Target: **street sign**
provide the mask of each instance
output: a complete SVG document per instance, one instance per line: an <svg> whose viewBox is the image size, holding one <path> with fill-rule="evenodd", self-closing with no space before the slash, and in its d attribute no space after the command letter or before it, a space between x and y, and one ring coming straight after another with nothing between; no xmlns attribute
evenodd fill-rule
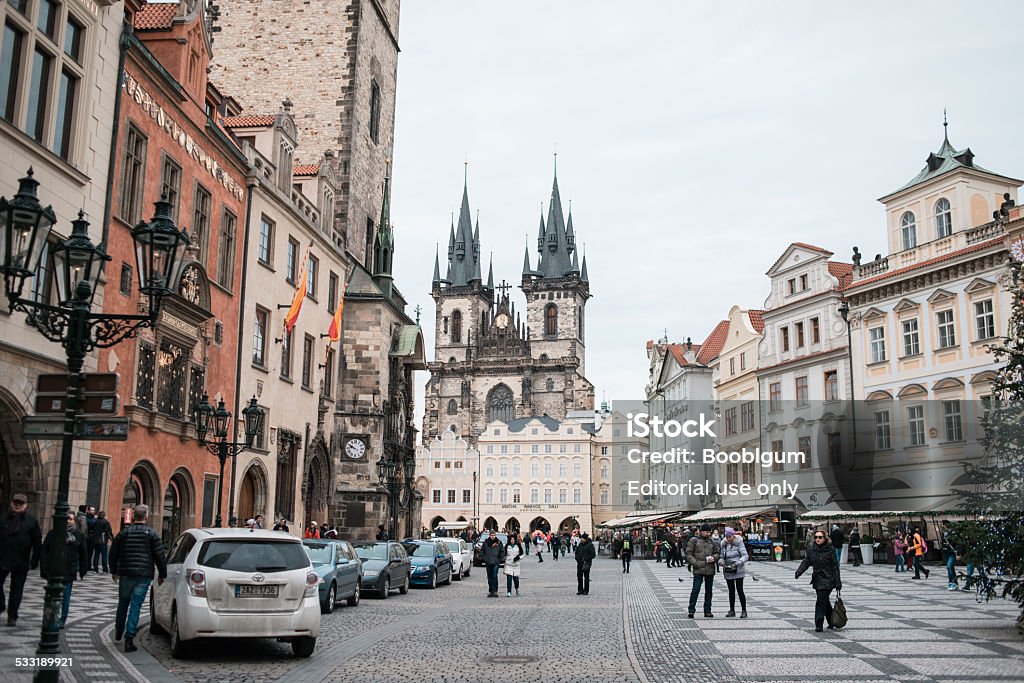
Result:
<svg viewBox="0 0 1024 683"><path fill-rule="evenodd" d="M127 441L129 428L129 422L127 417L90 418L79 417L76 422L73 440L112 441ZM64 431L64 422L62 418L49 416L27 416L22 419L22 434L24 439L62 440Z"/></svg>
<svg viewBox="0 0 1024 683"><path fill-rule="evenodd" d="M119 400L117 393L120 376L116 373L84 373L82 380L82 398L79 403L77 414L106 416L116 414L119 409ZM43 374L38 377L35 411L38 415L56 415L63 414L66 408L68 381L68 374Z"/></svg>
<svg viewBox="0 0 1024 683"><path fill-rule="evenodd" d="M115 393L119 387L119 374L111 372L112 373L84 373L81 385L82 391L87 394L104 394ZM68 374L42 374L38 376L37 385L37 392L43 394L66 394L68 387Z"/></svg>
<svg viewBox="0 0 1024 683"><path fill-rule="evenodd" d="M76 424L75 440L106 441L124 441L128 440L129 422L127 416L101 419L79 419Z"/></svg>

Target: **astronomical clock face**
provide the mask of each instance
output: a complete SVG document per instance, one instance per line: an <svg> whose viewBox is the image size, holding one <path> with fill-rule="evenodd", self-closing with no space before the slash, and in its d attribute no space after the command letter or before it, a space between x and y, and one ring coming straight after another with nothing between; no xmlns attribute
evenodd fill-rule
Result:
<svg viewBox="0 0 1024 683"><path fill-rule="evenodd" d="M495 319L495 323L498 327L503 329L506 328L509 322L509 316L501 312Z"/></svg>
<svg viewBox="0 0 1024 683"><path fill-rule="evenodd" d="M367 450L367 445L365 440L361 438L350 438L345 444L344 450L347 457L353 460L361 460L365 459Z"/></svg>

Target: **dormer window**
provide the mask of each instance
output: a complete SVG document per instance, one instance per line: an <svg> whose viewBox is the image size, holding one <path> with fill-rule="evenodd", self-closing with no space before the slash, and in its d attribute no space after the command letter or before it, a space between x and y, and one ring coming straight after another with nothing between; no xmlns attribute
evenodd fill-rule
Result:
<svg viewBox="0 0 1024 683"><path fill-rule="evenodd" d="M287 192L292 187L293 173L293 157L294 151L290 145L284 142L280 143L278 157L278 182L279 188Z"/></svg>
<svg viewBox="0 0 1024 683"><path fill-rule="evenodd" d="M916 235L916 219L913 212L907 211L902 215L901 220L902 249L905 250L913 248L917 246Z"/></svg>
<svg viewBox="0 0 1024 683"><path fill-rule="evenodd" d="M949 201L945 198L940 198L935 205L935 215L937 238L941 238L948 237L952 232L951 210Z"/></svg>
<svg viewBox="0 0 1024 683"><path fill-rule="evenodd" d="M325 188L322 195L321 212L322 231L328 232L332 226L334 213L334 198L333 194L330 190Z"/></svg>

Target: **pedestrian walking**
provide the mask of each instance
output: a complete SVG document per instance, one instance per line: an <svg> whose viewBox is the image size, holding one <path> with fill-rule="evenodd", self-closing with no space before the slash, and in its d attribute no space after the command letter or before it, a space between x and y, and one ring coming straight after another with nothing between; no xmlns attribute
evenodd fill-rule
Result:
<svg viewBox="0 0 1024 683"><path fill-rule="evenodd" d="M93 572L98 574L101 560L102 562L102 573L106 574L109 570L108 563L108 543L113 539L112 528L106 517L105 511L99 511L94 524L91 530L91 553L90 558Z"/></svg>
<svg viewBox="0 0 1024 683"><path fill-rule="evenodd" d="M737 594L739 597L741 609L740 618L747 618L746 601L744 590L745 566L749 559L743 538L731 528L727 527L724 534L724 538L720 546L721 550L719 562L723 569L723 576L726 580L729 598L729 611L726 615L727 619L736 616L735 605Z"/></svg>
<svg viewBox="0 0 1024 683"><path fill-rule="evenodd" d="M703 524L700 528L699 534L690 538L686 548L686 559L692 573L693 582L689 601L688 618L694 618L697 600L703 585L704 591L704 618L713 618L712 607L713 582L721 552L718 543L712 540L712 527L708 524Z"/></svg>
<svg viewBox="0 0 1024 683"><path fill-rule="evenodd" d="M504 549L505 557L504 572L506 576L507 590L507 597L512 597L513 586L517 598L520 594L521 559L525 554L523 546L519 538L518 534L512 532L509 536Z"/></svg>
<svg viewBox="0 0 1024 683"><path fill-rule="evenodd" d="M828 622L828 628L832 630L832 605L830 598L831 590L841 590L842 585L839 562L830 541L823 531L816 531L813 538L814 544L794 574L797 580L808 568L812 569L811 585L816 592L815 615L814 619L816 632L822 632L824 623Z"/></svg>
<svg viewBox="0 0 1024 683"><path fill-rule="evenodd" d="M578 591L577 595L589 595L590 587L590 575L592 563L596 556L596 550L594 545L590 539L588 534L582 533L580 543L575 553L575 557L577 564L577 573Z"/></svg>
<svg viewBox="0 0 1024 683"><path fill-rule="evenodd" d="M16 626L25 583L29 569L36 569L39 565L39 556L41 549L41 530L35 517L27 512L27 497L23 494L15 494L11 500L8 513L0 517L0 613L7 610L7 626ZM11 580L9 596L5 597L4 585L9 575Z"/></svg>
<svg viewBox="0 0 1024 683"><path fill-rule="evenodd" d="M838 524L834 524L830 536L830 540L831 544L834 549L837 563L841 562L842 550L843 546L846 542L845 536Z"/></svg>
<svg viewBox="0 0 1024 683"><path fill-rule="evenodd" d="M496 533L493 529L488 532L488 537L483 541L482 548L482 553L488 580L488 597L498 597L498 575L500 566L504 557L504 548L496 535Z"/></svg>
<svg viewBox="0 0 1024 683"><path fill-rule="evenodd" d="M629 536L625 536L621 541L619 553L622 561L623 573L630 573L630 569L632 554L632 542Z"/></svg>
<svg viewBox="0 0 1024 683"><path fill-rule="evenodd" d="M91 560L93 553L92 540L94 536L94 531L97 518L95 508L89 505L86 509L86 530L84 534L86 545L88 564L91 564Z"/></svg>
<svg viewBox="0 0 1024 683"><path fill-rule="evenodd" d="M273 528L274 531L283 531L289 534L290 530L288 524L287 519L283 518L276 522Z"/></svg>
<svg viewBox="0 0 1024 683"><path fill-rule="evenodd" d="M960 554L954 544L952 537L952 528L948 520L941 521L941 549L943 560L947 570L948 590L954 591L959 589L958 581L955 569L956 562L959 558Z"/></svg>
<svg viewBox="0 0 1024 683"><path fill-rule="evenodd" d="M375 539L379 541L388 541L389 537L387 532L383 524L379 524Z"/></svg>
<svg viewBox="0 0 1024 683"><path fill-rule="evenodd" d="M531 540L531 534L528 533L524 535L523 542L526 557L529 556L530 552Z"/></svg>
<svg viewBox="0 0 1024 683"><path fill-rule="evenodd" d="M303 538L308 539L320 539L320 530L317 522L314 520L309 523L309 524L305 531L304 530Z"/></svg>
<svg viewBox="0 0 1024 683"><path fill-rule="evenodd" d="M118 604L115 619L115 640L119 641L124 637L124 652L133 652L138 649L134 644L141 608L153 579L154 567L156 566L158 586L167 578L167 562L163 543L159 535L146 524L149 511L148 505L135 505L131 524L118 534L110 548L110 565L113 581L118 583Z"/></svg>
<svg viewBox="0 0 1024 683"><path fill-rule="evenodd" d="M75 513L69 510L66 516L66 528L62 530L53 529L48 532L41 549L40 556L41 575L44 580L48 579L51 571L58 569L62 572L64 589L62 608L59 625L62 630L65 626L70 609L72 592L76 577L84 579L89 567L89 559L87 541L79 529ZM55 568L50 566L50 558L48 554L57 543L66 543L65 566Z"/></svg>
<svg viewBox="0 0 1024 683"><path fill-rule="evenodd" d="M550 534L550 544L552 555L553 560L557 561L559 556L560 548L560 540L557 534Z"/></svg>
<svg viewBox="0 0 1024 683"><path fill-rule="evenodd" d="M905 554L908 547L902 532L896 532L893 539L893 549L895 560L895 573L907 572Z"/></svg>
<svg viewBox="0 0 1024 683"><path fill-rule="evenodd" d="M927 542L921 533L920 526L914 528L910 543L910 551L913 557L915 575L912 579L919 580L923 571L926 580L930 575L930 570L923 566L923 559L928 550Z"/></svg>
<svg viewBox="0 0 1024 683"><path fill-rule="evenodd" d="M860 536L858 528L854 527L850 532L849 541L849 553L848 561L851 562L854 567L860 566L863 562L860 545Z"/></svg>
<svg viewBox="0 0 1024 683"><path fill-rule="evenodd" d="M545 535L541 532L537 532L534 537L535 553L539 563L543 563L543 553L546 547Z"/></svg>

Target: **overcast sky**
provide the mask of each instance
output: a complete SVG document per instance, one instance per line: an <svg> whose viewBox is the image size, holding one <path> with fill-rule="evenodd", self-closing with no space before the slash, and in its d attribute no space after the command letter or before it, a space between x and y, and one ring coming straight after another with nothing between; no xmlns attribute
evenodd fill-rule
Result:
<svg viewBox="0 0 1024 683"><path fill-rule="evenodd" d="M541 205L550 195L555 144L562 201L571 200L578 242L585 243L593 298L588 306L586 375L597 387L597 400L640 398L647 379L644 343L668 330L670 339L701 341L733 304L760 309L768 293L767 270L790 242L802 241L828 248L847 261L854 244L868 257L886 250L884 216L877 199L913 178L941 142L943 108L949 108L949 140L959 148L971 146L979 165L1013 177L1024 177L1021 133L1024 2L859 2L841 6L818 2L471 2L406 0L402 5L393 198L396 233L396 282L413 306L421 304L429 357L433 357L434 306L429 294L436 242L446 250L451 211L459 206L467 158L471 208L479 209L483 255L493 251L496 279L519 283L526 234L535 239ZM419 373L419 409L426 374Z"/></svg>

